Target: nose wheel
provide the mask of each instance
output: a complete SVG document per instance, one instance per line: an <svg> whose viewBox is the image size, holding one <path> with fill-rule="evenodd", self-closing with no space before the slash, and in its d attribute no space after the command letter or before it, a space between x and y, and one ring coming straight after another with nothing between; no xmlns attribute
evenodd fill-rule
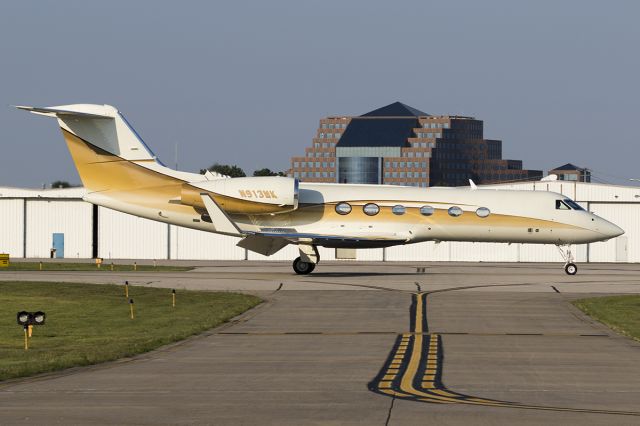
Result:
<svg viewBox="0 0 640 426"><path fill-rule="evenodd" d="M572 254L570 245L563 246L557 245L562 257L565 261L564 269L567 275L576 275L578 270L577 266L573 261L574 259Z"/></svg>
<svg viewBox="0 0 640 426"><path fill-rule="evenodd" d="M567 263L564 268L567 275L575 275L577 272L577 266L573 263Z"/></svg>

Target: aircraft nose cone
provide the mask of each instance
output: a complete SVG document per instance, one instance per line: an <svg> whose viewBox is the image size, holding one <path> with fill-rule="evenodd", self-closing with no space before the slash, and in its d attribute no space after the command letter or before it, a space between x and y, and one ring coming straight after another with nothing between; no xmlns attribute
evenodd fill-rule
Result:
<svg viewBox="0 0 640 426"><path fill-rule="evenodd" d="M609 238L614 238L619 236L625 233L623 229L614 224L603 219L601 219L602 222L599 227L599 231L605 235Z"/></svg>

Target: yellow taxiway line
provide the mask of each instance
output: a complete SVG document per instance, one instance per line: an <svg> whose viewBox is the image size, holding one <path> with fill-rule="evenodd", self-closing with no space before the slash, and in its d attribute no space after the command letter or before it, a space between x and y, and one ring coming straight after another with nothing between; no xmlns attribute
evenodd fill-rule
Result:
<svg viewBox="0 0 640 426"><path fill-rule="evenodd" d="M640 412L632 412L529 405L506 401L480 398L462 394L447 389L441 381L443 360L442 349L442 339L440 334L428 333L427 318L426 314L428 293L412 293L411 316L411 323L410 332L397 336L395 344L384 366L378 375L369 385L369 389L377 393L398 398L424 402L446 404L465 404L497 407L592 413L640 416Z"/></svg>

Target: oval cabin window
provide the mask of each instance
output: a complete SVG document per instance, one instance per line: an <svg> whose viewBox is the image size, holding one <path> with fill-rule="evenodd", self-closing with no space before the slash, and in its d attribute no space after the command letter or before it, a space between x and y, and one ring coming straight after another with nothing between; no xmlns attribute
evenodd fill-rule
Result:
<svg viewBox="0 0 640 426"><path fill-rule="evenodd" d="M406 209L405 208L403 205L396 205L392 207L392 213L396 215L401 215L405 214Z"/></svg>
<svg viewBox="0 0 640 426"><path fill-rule="evenodd" d="M420 213L424 216L432 216L435 210L432 206L422 206L420 209Z"/></svg>
<svg viewBox="0 0 640 426"><path fill-rule="evenodd" d="M343 202L336 205L335 210L338 214L345 215L349 214L351 212L352 208L350 204L345 202Z"/></svg>
<svg viewBox="0 0 640 426"><path fill-rule="evenodd" d="M450 216L457 217L462 215L463 214L463 210L459 207L457 206L453 206L448 209L448 213Z"/></svg>
<svg viewBox="0 0 640 426"><path fill-rule="evenodd" d="M488 217L490 214L491 213L489 209L485 207L481 207L476 210L477 217L478 216L484 218Z"/></svg>
<svg viewBox="0 0 640 426"><path fill-rule="evenodd" d="M363 206L363 211L366 215L371 216L377 215L379 213L380 209L378 205L373 203L368 203Z"/></svg>

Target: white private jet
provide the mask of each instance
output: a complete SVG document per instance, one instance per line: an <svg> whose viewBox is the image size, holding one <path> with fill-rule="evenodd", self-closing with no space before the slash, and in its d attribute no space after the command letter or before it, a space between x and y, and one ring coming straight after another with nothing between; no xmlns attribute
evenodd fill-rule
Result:
<svg viewBox="0 0 640 426"><path fill-rule="evenodd" d="M91 203L149 219L200 230L239 237L239 246L269 257L290 243L298 245L300 254L293 262L293 270L299 274L311 273L320 260L317 247L340 248L377 248L428 241L456 241L554 244L562 250L567 275L578 272L568 245L608 240L624 233L621 228L587 211L567 197L557 193L490 189L464 188L422 188L379 185L305 183L289 177L257 177L233 178L208 172L204 175L173 170L162 164L117 109L108 105L76 104L43 108L22 106L16 107L40 115L56 117L87 193L84 199Z"/></svg>

